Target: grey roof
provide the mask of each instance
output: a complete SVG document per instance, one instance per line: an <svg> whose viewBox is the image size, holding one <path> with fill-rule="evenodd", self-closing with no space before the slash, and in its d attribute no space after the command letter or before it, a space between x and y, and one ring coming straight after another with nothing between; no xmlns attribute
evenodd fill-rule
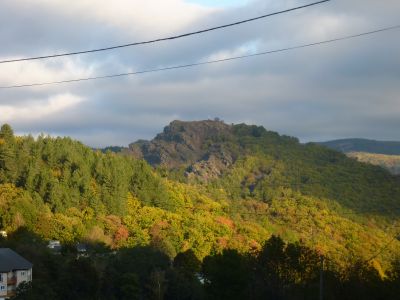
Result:
<svg viewBox="0 0 400 300"><path fill-rule="evenodd" d="M79 242L76 246L77 251L80 252L85 252L87 251L87 247L86 244L80 243Z"/></svg>
<svg viewBox="0 0 400 300"><path fill-rule="evenodd" d="M12 250L8 248L0 248L0 272L9 272L13 270L24 270L31 269L33 265L28 261L24 258Z"/></svg>

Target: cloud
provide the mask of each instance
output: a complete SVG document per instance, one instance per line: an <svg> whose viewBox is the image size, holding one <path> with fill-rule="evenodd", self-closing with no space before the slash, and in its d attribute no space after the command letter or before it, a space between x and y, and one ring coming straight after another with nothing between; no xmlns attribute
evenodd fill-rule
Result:
<svg viewBox="0 0 400 300"><path fill-rule="evenodd" d="M96 64L86 68L78 61L73 59L65 59L60 62L45 62L33 61L21 62L13 64L5 64L1 66L0 79L2 86L18 85L28 83L39 83L64 80L78 78L89 77L93 75L96 68Z"/></svg>
<svg viewBox="0 0 400 300"><path fill-rule="evenodd" d="M188 0L185 2L191 3L195 3L203 6L212 7L221 7L238 6L242 6L246 5L249 1L245 0L217 0L219 1L211 0Z"/></svg>
<svg viewBox="0 0 400 300"><path fill-rule="evenodd" d="M55 96L51 97L47 100L38 102L33 99L30 104L21 107L9 105L0 105L0 113L3 122L14 122L18 123L20 122L35 121L50 116L54 116L54 114L61 113L67 109L76 106L84 100L81 97L69 94L62 94Z"/></svg>
<svg viewBox="0 0 400 300"><path fill-rule="evenodd" d="M399 127L400 91L400 40L396 38L399 33L394 31L332 44L193 68L104 80L12 90L0 90L0 122L9 122L20 133L43 132L59 135L69 135L93 146L126 145L138 138L151 138L173 119L193 120L220 117L228 122L247 122L263 125L268 129L300 137L303 141L345 137L366 137L378 139L400 139ZM397 24L400 1L388 0L384 3L372 0L337 1L227 29L167 42L106 52L40 61L0 65L0 85L67 79L127 72L228 57L288 47L357 33ZM0 15L0 36L3 45L0 49L0 59L74 51L144 40L215 26L308 3L304 0L273 1L255 0L238 7L210 7L201 3L189 3L183 0L119 1L92 0L74 1L27 0L19 1L5 0Z"/></svg>

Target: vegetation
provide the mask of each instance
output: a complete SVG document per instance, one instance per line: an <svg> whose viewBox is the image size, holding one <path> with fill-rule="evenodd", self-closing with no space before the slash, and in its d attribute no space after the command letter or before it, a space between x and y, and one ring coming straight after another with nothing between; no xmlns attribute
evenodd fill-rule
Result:
<svg viewBox="0 0 400 300"><path fill-rule="evenodd" d="M57 300L82 299L254 299L318 299L321 271L323 276L324 288L323 293L325 299L397 299L400 289L400 272L398 259L393 262L387 276L383 278L374 267L366 262L356 261L343 270L336 269L330 260L325 260L323 268L320 254L298 242L286 243L279 237L273 236L267 240L259 251L245 254L232 249L225 249L216 254L206 256L201 262L190 249L180 253L171 260L165 253L153 247L141 246L130 248L123 248L116 252L109 252L99 244L96 251L90 250L86 256L79 256L73 248L67 248L59 254L52 253L40 238L27 230L20 228L6 241L0 240L0 247L12 247L34 263L34 279L32 283L20 285L14 298L20 300L53 299Z"/></svg>
<svg viewBox="0 0 400 300"><path fill-rule="evenodd" d="M350 295L373 299L390 299L399 280L398 259L400 242L394 239L399 218L400 185L397 178L381 168L357 162L340 153L315 144L302 145L294 138L279 135L256 126L228 125L218 121L194 123L174 122L152 142L142 141L121 153L96 151L68 138L16 137L9 125L2 125L0 132L0 229L8 231L11 238L1 242L1 246L12 247L32 261L35 266L33 286L22 286L18 299L145 299L259 299L269 297L275 299L316 299L320 256L324 256L328 263L326 272L328 289L333 299L350 299ZM49 239L60 240L64 246L61 260L44 246ZM77 258L73 245L82 241L91 246L90 256ZM79 287L74 293L68 292L74 285ZM77 277L72 276L76 270L82 270ZM53 284L45 286L50 277Z"/></svg>

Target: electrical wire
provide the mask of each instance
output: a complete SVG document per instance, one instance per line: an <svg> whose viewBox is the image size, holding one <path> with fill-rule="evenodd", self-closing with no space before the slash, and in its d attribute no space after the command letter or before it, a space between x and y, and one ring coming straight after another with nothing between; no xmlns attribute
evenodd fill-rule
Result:
<svg viewBox="0 0 400 300"><path fill-rule="evenodd" d="M177 39L208 32L235 26L254 21L269 17L302 9L320 4L331 1L332 0L324 0L300 6L293 8L267 14L252 18L239 21L232 23L209 28L187 33L169 37L161 38L145 41L137 42L114 46L111 46L97 49L87 50L57 54L41 56L24 58L6 60L0 61L0 64L17 62L35 60L39 60L60 57L91 53L112 50L122 48L148 44Z"/></svg>
<svg viewBox="0 0 400 300"><path fill-rule="evenodd" d="M331 210L330 213L333 214L337 214L338 217L350 215L358 215L370 213L391 213L393 217L397 217L394 213L400 213L400 206L393 206L389 208L354 208L353 207L354 211L340 212L341 211ZM194 211L208 211L206 210L195 206L179 205L180 204L174 205L160 202L157 202L150 206L152 206L163 209L163 207L167 208L176 209L186 209ZM261 212L253 211L242 211L232 210L228 208L228 210L223 212L230 214L248 215L263 216L270 216L276 213L281 214L273 210ZM293 215L297 217L309 217L314 214L311 212L300 212L302 213L295 212Z"/></svg>
<svg viewBox="0 0 400 300"><path fill-rule="evenodd" d="M371 261L380 255L385 251L386 251L391 244L400 237L397 235L395 236L385 245L378 251L372 256L368 259L367 258L366 262L370 262Z"/></svg>
<svg viewBox="0 0 400 300"><path fill-rule="evenodd" d="M392 239L388 240L390 241L382 247L374 254L366 260L364 262L368 263L380 255L389 248L389 247L395 240L399 240L400 238L400 233L399 235L395 235ZM386 209L380 209L374 210L370 209L368 210L357 212L349 212L341 213L335 212L337 213L339 217L343 215L357 214L369 212L388 212L388 210ZM265 213L267 212L262 213L258 212L239 212L229 211L225 213L231 214L236 213L237 213L241 215L269 215L273 214L273 212ZM198 212L200 209L192 206L190 207L185 207L180 206L179 208L185 208L192 211L193 212L197 210ZM302 216L304 217L311 216L311 212L304 214L295 214L296 217ZM400 207L395 207L397 208L392 207L391 211L400 209ZM163 205L167 207L169 206L167 205ZM173 208L177 208L178 207L174 207ZM172 208L172 207L171 205L170 208ZM395 224L394 222L393 227Z"/></svg>
<svg viewBox="0 0 400 300"><path fill-rule="evenodd" d="M399 240L400 236L400 235L395 235L392 239L388 240L390 241L382 247L374 254L366 260L364 261L367 263L371 261L380 255L389 248L389 247L395 240ZM267 213L247 212L237 212L238 214L243 215L271 215L271 213ZM381 212L385 212L389 211L385 209L383 210L367 210L361 213L370 212L375 212L379 211ZM358 214L361 212L350 212L346 213L338 213L338 216L350 214ZM199 210L198 208L194 207L179 207L181 208L185 208L191 210L193 213L195 210ZM294 215L298 217L301 216L311 216L311 212L310 212L306 214L296 214ZM236 212L229 211L228 213L231 214ZM400 209L400 207L396 207L398 208L392 208L392 210L395 209Z"/></svg>
<svg viewBox="0 0 400 300"><path fill-rule="evenodd" d="M332 210L331 212L336 213L339 217L343 215L357 215L371 213L386 213L390 210L386 209L367 209L363 210L348 212L340 212ZM230 212L232 213L236 213L242 215L251 215L264 216L274 214L274 211L268 212L241 212L237 211L239 212ZM311 212L305 213L296 213L292 214L297 217L308 217L312 215L312 213ZM393 211L393 209L400 213L400 207L396 207L398 208L391 208Z"/></svg>
<svg viewBox="0 0 400 300"><path fill-rule="evenodd" d="M193 63L160 68L115 74L82 78L66 80L37 83L33 83L5 86L0 86L0 89L11 89L29 87L43 86L77 82L113 78L158 72L171 70L182 69L230 61L266 55L276 53L289 51L298 49L311 47L326 44L342 41L365 36L393 30L400 29L400 24L395 26L387 27L375 30L352 35L332 39L311 43L290 47L244 55L222 59Z"/></svg>

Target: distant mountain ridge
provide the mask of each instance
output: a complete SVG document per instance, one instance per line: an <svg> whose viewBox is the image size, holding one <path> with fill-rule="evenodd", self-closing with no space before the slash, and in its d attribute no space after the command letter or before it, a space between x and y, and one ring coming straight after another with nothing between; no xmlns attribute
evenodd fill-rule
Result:
<svg viewBox="0 0 400 300"><path fill-rule="evenodd" d="M341 139L323 142L319 142L318 144L325 146L331 149L346 153L353 152L363 152L380 154L391 155L400 155L400 141L379 141L366 139L356 138L351 138L349 139Z"/></svg>
<svg viewBox="0 0 400 300"><path fill-rule="evenodd" d="M377 165L387 169L389 171L393 174L396 175L400 175L400 155L388 155L372 153L362 152L350 152L346 154L348 155L348 156L356 159L361 162L368 163L373 165Z"/></svg>

